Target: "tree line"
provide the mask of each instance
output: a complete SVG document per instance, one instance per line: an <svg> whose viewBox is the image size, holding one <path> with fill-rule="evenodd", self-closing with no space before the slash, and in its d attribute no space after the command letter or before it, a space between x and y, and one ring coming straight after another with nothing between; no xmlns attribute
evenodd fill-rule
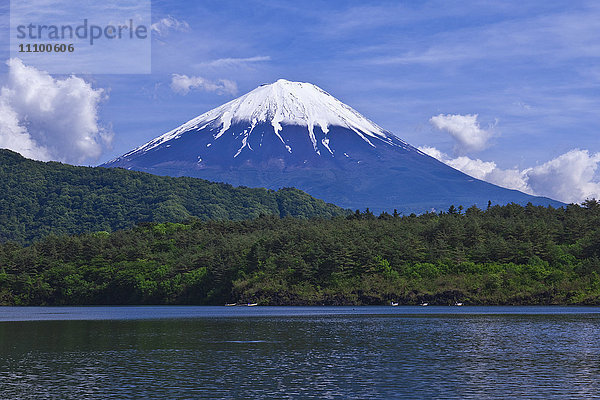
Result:
<svg viewBox="0 0 600 400"><path fill-rule="evenodd" d="M53 162L46 163L27 159L12 151L0 149L0 242L11 241L26 244L51 234L74 234L98 231L110 231L132 227L141 222L179 222L192 217L203 219L227 219L238 220L257 217L262 214L303 218L346 215L348 211L310 196L300 190L289 188L276 191L259 188L235 187L229 184L215 183L200 179L183 177L177 178L158 176L140 172L117 169L79 167Z"/></svg>
<svg viewBox="0 0 600 400"><path fill-rule="evenodd" d="M238 221L189 219L181 223L142 223L132 228L112 232L100 231L75 235L50 235L30 245L8 242L0 245L0 304L11 305L156 304L213 304L257 302L272 305L331 304L387 304L392 301L408 304L453 304L458 301L467 304L600 304L600 204L594 199L581 204L557 208L515 204L490 206L486 209L454 207L445 212L404 215L383 213L377 216L368 210L349 214L301 219L275 213Z"/></svg>

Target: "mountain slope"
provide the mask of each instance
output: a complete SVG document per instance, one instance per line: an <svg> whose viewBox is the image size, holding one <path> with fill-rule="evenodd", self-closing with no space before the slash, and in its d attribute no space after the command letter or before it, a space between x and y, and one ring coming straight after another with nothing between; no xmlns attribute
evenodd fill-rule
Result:
<svg viewBox="0 0 600 400"><path fill-rule="evenodd" d="M304 83L280 80L272 84L261 86L245 95L206 113L104 165L144 171L160 175L179 176L192 176L239 185L273 188L293 186L343 207L390 211L396 209L402 212L422 212L432 209L446 209L453 204L486 206L489 201L502 204L512 202L559 206L563 204L546 198L534 197L517 191L505 189L470 177L432 158L378 126L315 85Z"/></svg>
<svg viewBox="0 0 600 400"><path fill-rule="evenodd" d="M69 234L126 228L142 221L177 222L192 217L207 219L230 219L237 220L256 217L262 214L282 216L311 217L318 216L327 217L346 214L345 210L312 197L296 189L284 189L277 192L263 189L235 188L230 185L209 182L199 179L161 177L138 172L115 169L77 167L53 162L45 163L27 159L9 150L0 150L0 185L3 189L0 193L0 241L12 240L24 243L52 233L59 234Z"/></svg>

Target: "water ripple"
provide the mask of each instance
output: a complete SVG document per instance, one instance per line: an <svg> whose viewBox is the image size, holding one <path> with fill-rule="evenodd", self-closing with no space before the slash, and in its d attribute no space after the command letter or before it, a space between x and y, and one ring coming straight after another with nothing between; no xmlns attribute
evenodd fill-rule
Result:
<svg viewBox="0 0 600 400"><path fill-rule="evenodd" d="M593 315L339 315L155 320L10 322L0 324L0 393L3 399L71 399L93 398L114 399L234 399L245 398L268 399L374 399L441 398L481 399L492 398L598 398L600 391L600 317Z"/></svg>

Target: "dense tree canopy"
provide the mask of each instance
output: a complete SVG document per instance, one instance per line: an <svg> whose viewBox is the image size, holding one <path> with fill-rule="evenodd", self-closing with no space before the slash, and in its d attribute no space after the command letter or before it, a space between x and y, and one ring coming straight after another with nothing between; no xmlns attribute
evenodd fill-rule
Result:
<svg viewBox="0 0 600 400"><path fill-rule="evenodd" d="M558 209L527 205L492 206L487 209L453 207L448 212L406 216L383 214L377 217L368 211L330 218L303 219L265 215L251 220L235 221L215 221L189 220L184 223L146 223L129 230L89 233L76 236L50 236L27 247L11 243L0 246L0 304L223 304L227 302L258 302L262 304L384 304L392 300L407 304L451 304L459 301L468 304L600 304L600 204L589 200L583 206L573 205Z"/></svg>
<svg viewBox="0 0 600 400"><path fill-rule="evenodd" d="M270 190L239 187L192 178L171 178L120 169L77 167L54 162L44 163L26 159L14 152L0 149L0 238L0 243L8 240L24 243L52 234L73 234L105 230L110 231L126 228L145 221L162 222L179 222L191 217L203 219L228 219L237 220L257 217L262 214L307 218L316 216L325 217L347 214L346 210L314 198L303 192L295 189Z"/></svg>

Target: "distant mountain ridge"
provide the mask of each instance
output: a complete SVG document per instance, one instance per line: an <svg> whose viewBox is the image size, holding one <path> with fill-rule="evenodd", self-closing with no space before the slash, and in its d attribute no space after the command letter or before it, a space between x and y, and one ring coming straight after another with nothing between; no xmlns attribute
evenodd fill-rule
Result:
<svg viewBox="0 0 600 400"><path fill-rule="evenodd" d="M273 84L263 85L240 97L205 113L129 152L102 165L108 167L119 167L170 176L191 176L238 185L269 188L296 187L314 196L346 208L363 209L368 207L376 212L397 210L406 213L448 209L450 205L485 207L489 201L495 204L511 203L562 206L560 202L507 189L473 178L434 159L377 125L314 84L279 80Z"/></svg>
<svg viewBox="0 0 600 400"><path fill-rule="evenodd" d="M200 179L163 177L139 172L114 169L79 167L53 162L46 163L27 159L12 151L0 149L0 212L0 242L11 240L26 243L50 234L70 234L127 228L144 221L163 222L178 222L191 217L205 219L238 220L256 217L262 214L279 216L310 217L329 217L348 214L348 211L314 198L299 190L291 188L277 191L247 188L236 188L226 184L208 182Z"/></svg>

